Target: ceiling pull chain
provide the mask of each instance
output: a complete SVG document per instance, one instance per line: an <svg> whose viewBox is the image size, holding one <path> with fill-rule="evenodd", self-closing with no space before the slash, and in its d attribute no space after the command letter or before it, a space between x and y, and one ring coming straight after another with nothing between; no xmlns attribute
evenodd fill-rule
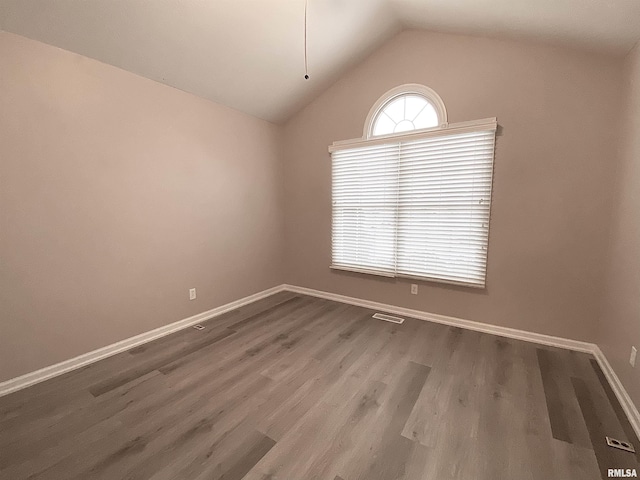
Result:
<svg viewBox="0 0 640 480"><path fill-rule="evenodd" d="M305 0L304 19L304 65L305 73L304 77L306 81L309 79L308 71L307 58L307 12L308 0Z"/></svg>

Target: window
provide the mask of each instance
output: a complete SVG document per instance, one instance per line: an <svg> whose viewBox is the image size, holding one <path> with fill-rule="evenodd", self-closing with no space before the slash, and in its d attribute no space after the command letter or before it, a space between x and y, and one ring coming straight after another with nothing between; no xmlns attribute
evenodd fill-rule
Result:
<svg viewBox="0 0 640 480"><path fill-rule="evenodd" d="M365 124L364 138L390 135L410 131L437 127L446 124L447 116L444 104L438 95L432 90L422 85L412 84L399 87L388 92L374 105Z"/></svg>
<svg viewBox="0 0 640 480"><path fill-rule="evenodd" d="M435 92L428 90L429 96L419 94L414 86L408 86L405 94L399 94L396 88L383 97L372 109L365 127L365 139L336 143L329 149L332 153L332 268L396 277L422 278L444 282L483 287L485 283L496 122L495 118L459 124L447 124L445 106Z"/></svg>
<svg viewBox="0 0 640 480"><path fill-rule="evenodd" d="M437 113L431 103L424 97L417 95L408 94L402 95L389 101L377 115L374 121L372 135L375 136L385 135L420 129L437 127L439 123Z"/></svg>

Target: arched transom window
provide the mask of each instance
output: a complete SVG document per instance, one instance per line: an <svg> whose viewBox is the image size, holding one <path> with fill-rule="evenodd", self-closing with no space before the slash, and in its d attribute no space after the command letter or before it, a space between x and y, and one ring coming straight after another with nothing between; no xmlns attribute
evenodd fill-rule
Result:
<svg viewBox="0 0 640 480"><path fill-rule="evenodd" d="M365 138L397 134L417 130L421 130L439 127L447 124L446 111L443 102L436 92L422 85L411 84L398 87L388 92L375 104L370 113L365 126Z"/></svg>

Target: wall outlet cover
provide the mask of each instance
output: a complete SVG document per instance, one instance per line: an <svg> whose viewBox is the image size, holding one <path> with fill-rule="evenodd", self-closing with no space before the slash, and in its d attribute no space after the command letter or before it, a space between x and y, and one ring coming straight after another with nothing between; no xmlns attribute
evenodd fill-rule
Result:
<svg viewBox="0 0 640 480"><path fill-rule="evenodd" d="M189 299L192 300L196 299L196 288L193 288L189 289Z"/></svg>
<svg viewBox="0 0 640 480"><path fill-rule="evenodd" d="M637 350L635 346L632 346L631 351L629 362L631 365L635 367L636 358L637 354Z"/></svg>
<svg viewBox="0 0 640 480"><path fill-rule="evenodd" d="M416 295L418 294L418 285L416 284L411 284L411 294Z"/></svg>

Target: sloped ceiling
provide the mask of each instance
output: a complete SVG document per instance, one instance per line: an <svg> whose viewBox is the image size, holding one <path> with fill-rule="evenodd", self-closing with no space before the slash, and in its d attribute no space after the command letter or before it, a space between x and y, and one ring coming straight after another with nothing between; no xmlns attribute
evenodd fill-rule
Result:
<svg viewBox="0 0 640 480"><path fill-rule="evenodd" d="M0 29L11 32L87 56L276 123L282 122L313 98L345 70L404 28L422 28L439 31L538 40L623 56L640 38L640 0L308 0L308 60L310 80L304 81L304 0L0 0Z"/></svg>

